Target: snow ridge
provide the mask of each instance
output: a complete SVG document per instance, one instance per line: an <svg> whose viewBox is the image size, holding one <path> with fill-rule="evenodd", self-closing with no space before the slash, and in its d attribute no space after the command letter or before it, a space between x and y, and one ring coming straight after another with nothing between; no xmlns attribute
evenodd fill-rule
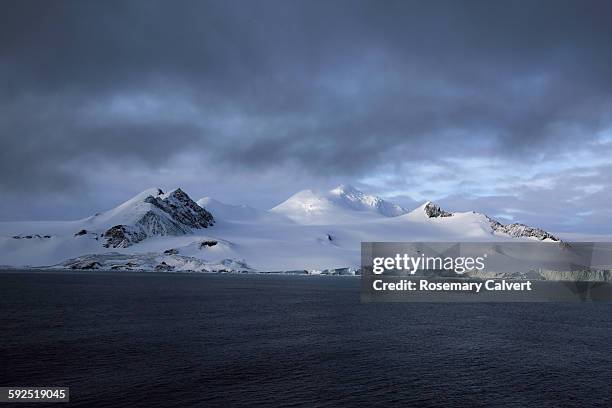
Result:
<svg viewBox="0 0 612 408"><path fill-rule="evenodd" d="M496 233L518 238L528 238L543 241L547 240L557 242L562 242L559 238L548 232L542 229L525 225L520 223L503 224L485 214L475 212L469 213L454 213L444 210L437 204L430 201L427 201L415 210L411 212L412 215L418 217L425 215L426 218L442 218L455 217L460 214L464 217L469 217L475 220L484 218L484 222L489 225L492 233Z"/></svg>
<svg viewBox="0 0 612 408"><path fill-rule="evenodd" d="M407 213L407 210L400 206L376 196L368 195L350 185L341 185L329 191L329 196L332 200L340 203L359 211L374 211L387 217L396 217Z"/></svg>
<svg viewBox="0 0 612 408"><path fill-rule="evenodd" d="M519 223L514 223L505 225L487 216L491 223L491 228L495 231L514 237L523 237L536 239L541 241L548 240L558 242L562 242L559 238L540 228L532 227Z"/></svg>

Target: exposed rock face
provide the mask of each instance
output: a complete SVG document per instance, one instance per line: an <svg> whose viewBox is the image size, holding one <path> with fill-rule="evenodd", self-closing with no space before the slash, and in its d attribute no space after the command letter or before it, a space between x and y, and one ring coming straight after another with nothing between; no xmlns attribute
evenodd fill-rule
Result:
<svg viewBox="0 0 612 408"><path fill-rule="evenodd" d="M442 210L439 205L436 204L431 202L429 202L425 205L424 210L425 212L429 218L445 217L449 217L453 215L452 213Z"/></svg>
<svg viewBox="0 0 612 408"><path fill-rule="evenodd" d="M202 248L215 246L219 243L217 241L213 240L205 240L207 241L202 241L199 245L199 249L203 249Z"/></svg>
<svg viewBox="0 0 612 408"><path fill-rule="evenodd" d="M175 267L167 264L165 264L167 263L162 261L159 265L157 265L154 269L155 272L169 272L174 271Z"/></svg>
<svg viewBox="0 0 612 408"><path fill-rule="evenodd" d="M33 236L31 235L26 235L22 236L18 235L12 236L13 239L34 239L32 238L47 239L52 238L52 236L50 235L41 235L37 234Z"/></svg>
<svg viewBox="0 0 612 408"><path fill-rule="evenodd" d="M492 230L499 232L515 237L521 237L534 238L541 241L547 239L552 241L561 242L561 240L555 236L542 229L528 226L520 223L515 223L504 225L493 219L487 217L491 224Z"/></svg>
<svg viewBox="0 0 612 408"><path fill-rule="evenodd" d="M150 236L181 235L191 233L193 229L206 228L214 224L214 217L207 211L198 205L185 193L180 188L165 196L161 194L155 197L150 195L145 198L144 202L151 205L150 210L146 212L132 225L116 225L104 232L105 242L103 247L124 248L141 241Z"/></svg>
<svg viewBox="0 0 612 408"><path fill-rule="evenodd" d="M179 223L192 228L206 228L214 223L213 216L207 211L196 203L185 193L179 188L164 198L148 196L145 201L156 206L165 212L171 215L172 219Z"/></svg>
<svg viewBox="0 0 612 408"><path fill-rule="evenodd" d="M95 261L90 262L88 261L84 261L82 262L78 262L71 265L70 268L73 269L87 270L94 269L100 269L102 265L99 262Z"/></svg>
<svg viewBox="0 0 612 408"><path fill-rule="evenodd" d="M106 243L102 245L107 248L111 247L116 248L124 248L129 246L134 243L141 241L147 237L144 231L131 227L123 225L118 225L109 229L103 234L106 239Z"/></svg>

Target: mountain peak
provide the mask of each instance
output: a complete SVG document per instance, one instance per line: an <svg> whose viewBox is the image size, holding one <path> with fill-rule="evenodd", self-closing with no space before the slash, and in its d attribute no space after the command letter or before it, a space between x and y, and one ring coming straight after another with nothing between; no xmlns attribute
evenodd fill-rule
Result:
<svg viewBox="0 0 612 408"><path fill-rule="evenodd" d="M190 198L180 187L165 193L161 192L161 188L159 191L162 193L157 195L163 195L166 197L164 198L173 197L180 199L190 199Z"/></svg>
<svg viewBox="0 0 612 408"><path fill-rule="evenodd" d="M387 217L393 217L405 214L406 210L398 205L385 200L379 197L366 194L349 184L343 184L327 192L319 193L309 190L304 190L297 193L284 202L275 207L270 211L280 213L298 222L307 223L321 223L336 222L340 219L353 219L360 213L367 213Z"/></svg>
<svg viewBox="0 0 612 408"><path fill-rule="evenodd" d="M182 235L190 233L194 229L206 228L214 224L213 216L207 211L195 203L182 189L178 188L164 194L160 188L153 188L144 191L117 207L91 219L94 224L92 228L105 228L102 236L106 238L105 247L127 247L151 236L170 235Z"/></svg>
<svg viewBox="0 0 612 408"><path fill-rule="evenodd" d="M154 198L154 202L148 201L172 216L172 218L180 223L192 228L206 228L214 223L213 216L207 211L201 207L186 194L180 187L166 194L161 200L159 197Z"/></svg>
<svg viewBox="0 0 612 408"><path fill-rule="evenodd" d="M340 185L331 190L330 191L331 194L341 195L342 194L364 194L364 193L353 186L354 185L348 184L340 184Z"/></svg>
<svg viewBox="0 0 612 408"><path fill-rule="evenodd" d="M347 206L355 210L362 211L368 211L375 212L386 217L395 217L407 213L407 210L396 204L377 196L369 195L349 184L343 184L330 191L330 198L335 201L344 206Z"/></svg>

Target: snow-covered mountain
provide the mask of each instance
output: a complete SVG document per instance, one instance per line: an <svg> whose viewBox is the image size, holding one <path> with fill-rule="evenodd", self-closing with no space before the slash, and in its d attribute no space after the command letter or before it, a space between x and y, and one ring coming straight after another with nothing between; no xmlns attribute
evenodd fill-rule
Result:
<svg viewBox="0 0 612 408"><path fill-rule="evenodd" d="M214 224L213 216L203 208L198 205L185 193L179 188L166 194L160 189L152 189L146 190L115 208L101 214L97 214L85 220L83 224L83 229L75 233L80 235L95 234L104 241L103 247L124 248L153 236L182 235L192 233L194 229L207 228Z"/></svg>
<svg viewBox="0 0 612 408"><path fill-rule="evenodd" d="M151 188L142 192L125 202L110 210L79 220L67 222L14 222L0 223L0 259L6 259L8 264L19 265L36 265L53 263L65 258L74 257L89 253L99 253L118 248L130 248L139 243L159 237L182 236L190 236L214 225L214 217L207 211L198 205L181 189L175 189L165 194L160 188ZM141 250L141 245L135 251Z"/></svg>
<svg viewBox="0 0 612 408"><path fill-rule="evenodd" d="M68 222L0 222L0 264L20 266L58 265L62 267L90 266L94 268L165 270L224 270L263 271L346 268L360 266L360 242L365 241L489 241L521 240L560 241L557 237L540 229L519 224L505 225L484 214L473 212L450 212L429 201L410 212L393 203L364 193L350 186L340 186L328 192L316 193L310 190L301 191L273 209L265 211L241 205L231 205L206 197L195 202L179 188L166 193L158 189L149 189L111 210L80 220Z"/></svg>
<svg viewBox="0 0 612 408"><path fill-rule="evenodd" d="M281 214L297 222L304 224L322 224L344 222L354 222L356 218L363 216L362 211L384 217L395 217L409 212L400 206L375 196L368 195L349 185L341 185L327 192L319 193L309 190L302 190L269 211Z"/></svg>

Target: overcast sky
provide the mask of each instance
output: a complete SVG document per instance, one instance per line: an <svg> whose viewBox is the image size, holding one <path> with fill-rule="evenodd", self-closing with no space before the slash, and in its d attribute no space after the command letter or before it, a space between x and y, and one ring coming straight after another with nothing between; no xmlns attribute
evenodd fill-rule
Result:
<svg viewBox="0 0 612 408"><path fill-rule="evenodd" d="M111 207L148 187L181 187L193 197L212 196L223 201L269 208L302 188L328 189L339 183L351 183L367 192L392 198L408 207L429 198L452 210L478 210L507 221L524 222L558 232L611 233L612 220L612 30L610 1L291 1L12 1L0 0L0 220L79 218Z"/></svg>

